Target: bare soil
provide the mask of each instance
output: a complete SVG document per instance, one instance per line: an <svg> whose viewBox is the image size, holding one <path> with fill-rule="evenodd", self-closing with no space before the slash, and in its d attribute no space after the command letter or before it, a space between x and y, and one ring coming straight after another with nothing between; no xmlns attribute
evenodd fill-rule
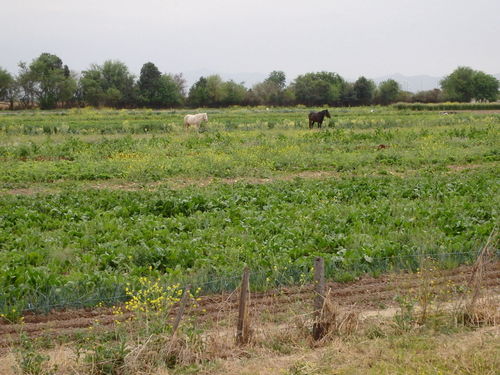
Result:
<svg viewBox="0 0 500 375"><path fill-rule="evenodd" d="M388 274L377 278L366 276L349 283L328 282L329 295L340 307L349 308L355 307L358 312L367 316L379 314L386 315L387 309L394 311L396 295L405 295L423 283L422 275L402 273L400 274ZM30 313L24 315L24 324L10 324L0 321L0 347L6 347L17 341L21 330L31 336L70 336L78 333L98 322L101 329L110 329L115 321L129 318L132 313L125 313L118 318L113 312L113 308L102 308L54 311L48 314L38 314ZM257 315L267 314L271 316L286 315L300 307L309 306L306 302L311 300L310 309L314 298L313 285L309 285L289 287L251 294L251 313ZM205 321L219 320L236 313L238 306L238 293L234 291L230 293L202 296L196 308L190 308L189 314ZM445 288L453 286L457 289L463 288L468 282L472 273L472 266L463 266L453 269L428 272L424 277L433 279L433 288ZM482 286L497 294L500 290L500 260L487 264ZM311 311L303 311L305 315Z"/></svg>

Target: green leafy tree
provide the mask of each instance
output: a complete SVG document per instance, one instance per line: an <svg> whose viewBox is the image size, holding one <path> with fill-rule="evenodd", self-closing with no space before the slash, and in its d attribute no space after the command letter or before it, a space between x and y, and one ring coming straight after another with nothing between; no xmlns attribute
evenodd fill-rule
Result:
<svg viewBox="0 0 500 375"><path fill-rule="evenodd" d="M284 92L286 85L286 74L282 71L272 71L267 78L263 82L259 84L254 87L254 91L258 93L258 95L261 99L261 104L272 105L283 105L285 100L284 96Z"/></svg>
<svg viewBox="0 0 500 375"><path fill-rule="evenodd" d="M376 95L376 100L379 104L386 105L396 102L400 93L400 87L398 83L393 79L389 79L380 83Z"/></svg>
<svg viewBox="0 0 500 375"><path fill-rule="evenodd" d="M177 74L171 75L172 78L176 85L182 99L182 101L183 103L186 97L186 81L184 78L182 73Z"/></svg>
<svg viewBox="0 0 500 375"><path fill-rule="evenodd" d="M342 97L341 99L342 105L351 106L357 105L357 98L356 93L354 90L354 84L346 82L343 89L342 93Z"/></svg>
<svg viewBox="0 0 500 375"><path fill-rule="evenodd" d="M162 107L176 107L182 105L184 99L182 93L182 88L177 78L169 74L165 74L160 77L159 88L159 95L158 93L159 101L159 105Z"/></svg>
<svg viewBox="0 0 500 375"><path fill-rule="evenodd" d="M475 100L482 101L496 101L498 97L499 91L499 81L494 76L486 74L480 71L476 71L473 78L473 96Z"/></svg>
<svg viewBox="0 0 500 375"><path fill-rule="evenodd" d="M209 105L209 98L207 78L201 76L198 81L190 88L187 100L189 105L193 107L203 107Z"/></svg>
<svg viewBox="0 0 500 375"><path fill-rule="evenodd" d="M14 109L14 103L18 96L19 92L19 88L18 84L16 80L7 70L0 68L0 100L4 101L8 101L10 104L10 109Z"/></svg>
<svg viewBox="0 0 500 375"><path fill-rule="evenodd" d="M13 85L14 79L13 77L7 70L0 68L0 100L7 100L9 88Z"/></svg>
<svg viewBox="0 0 500 375"><path fill-rule="evenodd" d="M448 76L447 76L440 82L443 93L446 100L461 102L470 102L474 96L474 86L473 79L475 74L474 70L468 67L458 67L457 69Z"/></svg>
<svg viewBox="0 0 500 375"><path fill-rule="evenodd" d="M61 59L55 55L47 53L42 53L39 57L33 60L29 67L29 77L32 82L35 94L41 109L48 109L55 108L59 102L65 102L70 100L76 92L77 85L75 80L71 75L67 66L63 64Z"/></svg>
<svg viewBox="0 0 500 375"><path fill-rule="evenodd" d="M220 107L223 103L225 93L224 92L224 83L222 79L219 75L211 75L207 77L207 79L208 105L212 107Z"/></svg>
<svg viewBox="0 0 500 375"><path fill-rule="evenodd" d="M141 105L149 107L161 107L162 101L160 90L161 90L161 73L154 63L148 62L142 66L138 83L139 93L139 100Z"/></svg>
<svg viewBox="0 0 500 375"><path fill-rule="evenodd" d="M342 96L345 85L345 81L338 74L329 72L321 72L317 73L307 73L296 78L292 84L297 103L308 105L324 105L322 104L336 105L341 103Z"/></svg>
<svg viewBox="0 0 500 375"><path fill-rule="evenodd" d="M134 77L129 71L126 65L119 61L113 61L109 60L104 62L102 66L93 64L88 70L82 72L82 77L80 80L80 84L83 100L87 103L94 106L127 107L137 105L138 97Z"/></svg>
<svg viewBox="0 0 500 375"><path fill-rule="evenodd" d="M19 68L18 78L17 81L19 86L20 92L20 101L24 108L30 108L34 106L36 94L36 83L35 78L33 73L25 62L21 62L18 64Z"/></svg>
<svg viewBox="0 0 500 375"><path fill-rule="evenodd" d="M181 75L174 76L170 75L163 75L155 65L149 62L143 65L138 83L139 97L139 101L140 105L154 108L169 107L173 107L181 105L183 101L184 80L183 80Z"/></svg>
<svg viewBox="0 0 500 375"><path fill-rule="evenodd" d="M265 82L271 84L280 90L284 90L286 85L286 76L284 72L282 71L272 71L266 79Z"/></svg>
<svg viewBox="0 0 500 375"><path fill-rule="evenodd" d="M104 104L108 106L119 107L134 106L137 102L137 97L134 85L134 76L129 71L126 65L119 61L106 60L103 64L101 69L102 79L102 87L104 94Z"/></svg>
<svg viewBox="0 0 500 375"><path fill-rule="evenodd" d="M79 83L82 100L89 105L98 107L104 104L104 92L102 82L102 76L101 67L98 65L92 64L88 70L83 71Z"/></svg>
<svg viewBox="0 0 500 375"><path fill-rule="evenodd" d="M446 100L461 102L469 102L474 99L480 101L494 101L498 99L499 82L495 77L484 73L485 72L473 70L469 67L459 67L448 76L446 76L441 82L441 87L443 91L443 95Z"/></svg>
<svg viewBox="0 0 500 375"><path fill-rule="evenodd" d="M271 99L270 90L269 85L265 82L259 82L253 86L248 96L248 102L254 105L270 105Z"/></svg>
<svg viewBox="0 0 500 375"><path fill-rule="evenodd" d="M363 76L361 76L354 82L353 88L354 94L356 98L356 105L371 105L374 98L376 87L375 83L371 80L369 80Z"/></svg>
<svg viewBox="0 0 500 375"><path fill-rule="evenodd" d="M243 105L246 97L247 90L242 83L237 83L232 80L223 83L223 94L222 105Z"/></svg>

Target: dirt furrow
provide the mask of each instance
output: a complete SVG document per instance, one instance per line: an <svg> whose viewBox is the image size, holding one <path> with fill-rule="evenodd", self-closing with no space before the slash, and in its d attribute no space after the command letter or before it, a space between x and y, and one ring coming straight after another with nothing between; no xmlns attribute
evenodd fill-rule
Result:
<svg viewBox="0 0 500 375"><path fill-rule="evenodd" d="M432 280L432 287L438 290L451 289L456 291L463 290L471 276L472 266L462 266L451 270L426 272L425 274L412 274L408 273L384 275L378 278L367 276L349 283L341 283L329 282L326 287L330 289L329 295L341 306L355 306L358 311L371 311L377 309L395 306L394 297L399 294L407 294ZM46 314L25 314L23 324L12 324L0 323L0 346L5 346L15 340L21 330L32 336L46 335L51 336L71 335L93 326L103 330L112 326L116 320L127 319L133 315L128 312L119 316L113 314L113 308L102 308L56 311ZM312 300L314 296L312 284L299 287L291 287L273 290L268 292L251 293L251 308L253 313L258 314L268 312L273 314L286 312L295 309L297 304L306 305L307 300ZM189 314L198 319L207 321L234 316L237 307L237 292L202 297L196 308L191 308ZM500 261L488 264L483 276L482 284L485 289L496 291L500 291ZM174 308L172 314L176 313Z"/></svg>

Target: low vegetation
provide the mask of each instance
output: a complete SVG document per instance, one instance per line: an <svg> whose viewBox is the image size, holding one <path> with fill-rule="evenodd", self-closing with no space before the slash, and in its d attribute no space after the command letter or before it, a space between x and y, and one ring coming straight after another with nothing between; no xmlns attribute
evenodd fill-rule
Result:
<svg viewBox="0 0 500 375"><path fill-rule="evenodd" d="M500 118L497 114L461 114L445 116L434 113L357 110L336 110L325 130L306 130L306 109L294 108L268 111L256 109L212 110L208 125L198 131L183 131L180 112L75 110L67 112L24 112L0 116L0 189L0 260L1 312L15 318L25 309L44 311L63 306L86 306L126 299L125 283L137 284L142 276L160 277L163 283L189 280L200 285L206 293L234 287L243 264L260 271L257 287L265 288L277 283L296 283L308 274L314 254L326 257L328 274L340 280L350 280L364 272L378 273L394 268L416 268L420 254L432 254L449 267L472 259L478 246L498 222L498 126Z"/></svg>

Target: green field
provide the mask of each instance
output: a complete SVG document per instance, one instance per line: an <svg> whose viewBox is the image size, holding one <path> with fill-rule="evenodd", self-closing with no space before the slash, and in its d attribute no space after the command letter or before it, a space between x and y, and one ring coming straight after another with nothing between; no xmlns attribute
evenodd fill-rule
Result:
<svg viewBox="0 0 500 375"><path fill-rule="evenodd" d="M275 283L294 283L308 279L312 255L323 255L329 267L329 276L346 281L364 272L379 273L404 264L410 267L418 266L418 253L439 256L447 267L470 260L498 222L499 193L500 113L461 113L446 115L429 111L399 111L387 108L334 109L322 130L308 130L306 108L272 109L207 110L210 122L199 130L182 128L182 119L186 111L122 111L81 109L64 112L0 112L0 310L6 311L76 304L93 304L122 296L125 283L135 284L140 276L162 277L166 282L196 280L200 283L224 279L209 291L233 286L244 263L256 271L257 285L263 288Z"/></svg>

